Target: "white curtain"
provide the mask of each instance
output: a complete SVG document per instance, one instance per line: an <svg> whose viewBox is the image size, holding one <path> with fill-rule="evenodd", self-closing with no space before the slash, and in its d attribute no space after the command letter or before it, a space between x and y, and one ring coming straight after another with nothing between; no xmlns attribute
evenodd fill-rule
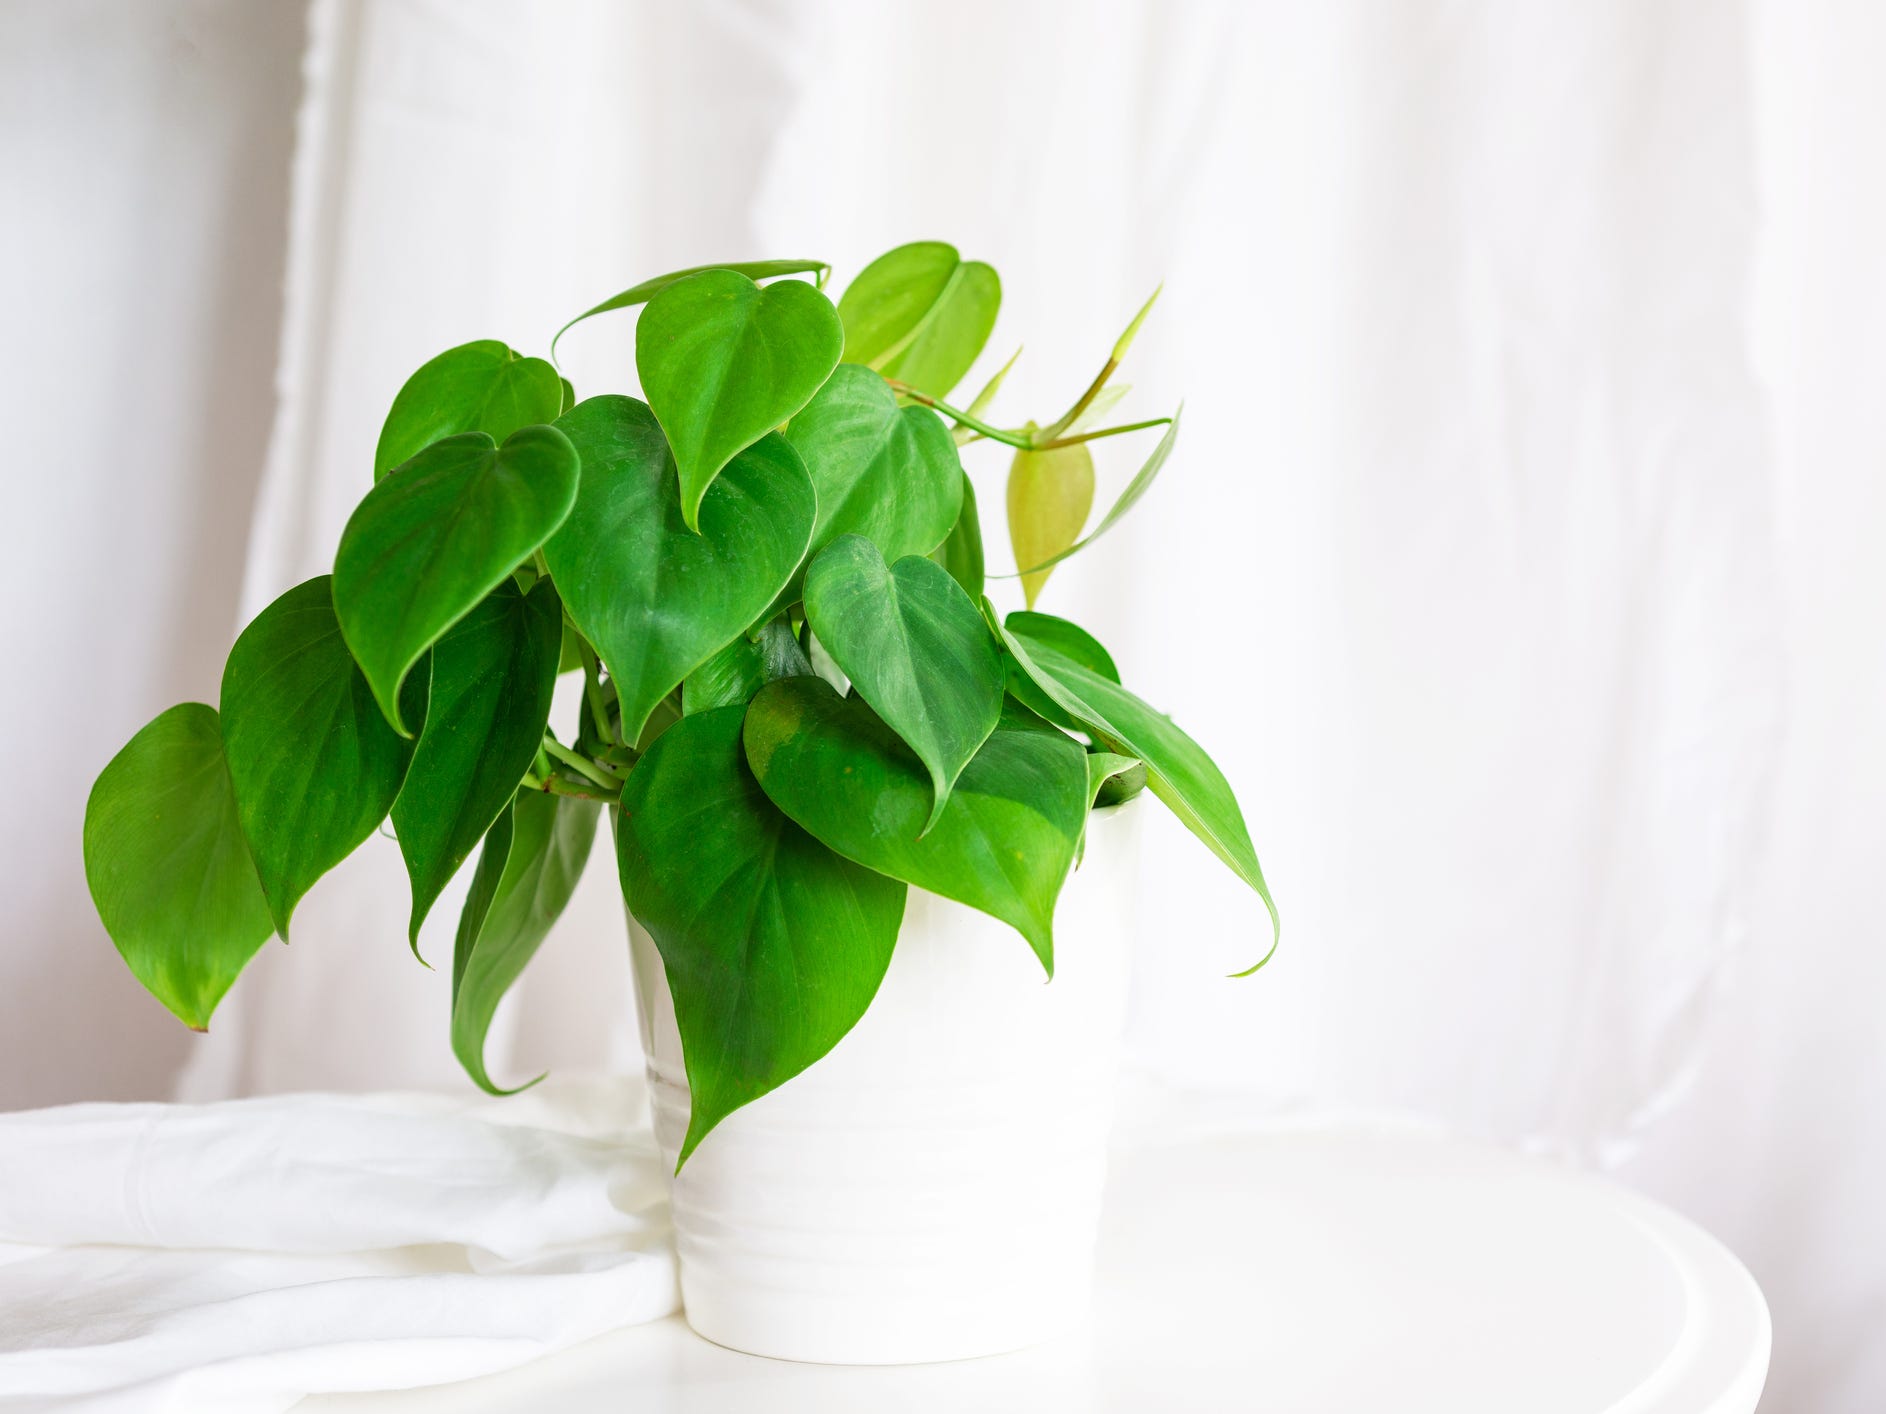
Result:
<svg viewBox="0 0 1886 1414"><path fill-rule="evenodd" d="M9 155L32 161L89 142L90 189L67 167L29 170L67 205L24 202L40 336L8 354L47 397L10 472L61 527L8 565L12 603L45 603L20 640L80 706L7 705L23 800L9 823L8 892L25 900L8 970L12 1102L94 1093L461 1085L444 1031L448 974L417 968L403 946L404 876L391 843L370 846L307 897L290 948L267 948L189 1057L114 971L74 868L83 783L129 730L177 696L216 697L216 664L237 623L329 562L393 390L431 353L475 337L540 351L563 318L642 276L719 257L823 256L845 277L892 243L940 236L999 266L1006 298L988 366L1027 345L998 407L1014 420L1058 411L1155 283L1166 289L1127 372L1145 416L1186 400L1185 435L1160 485L1118 532L1059 571L1042 605L1095 627L1135 685L1207 744L1238 788L1286 921L1283 949L1256 979L1226 981L1266 943L1260 909L1180 828L1149 832L1133 1037L1138 1063L1185 1083L1248 1089L1252 1103L1407 1109L1612 1170L1710 1224L1754 1267L1776 1310L1775 1408L1863 1412L1886 1405L1885 1060L1870 885L1886 852L1886 610L1883 373L1886 13L1855 3L998 4L740 0L669 4L316 0L309 15L287 216L287 121L300 32L252 6L166 2L0 10L67 66L107 48L159 87L196 63L221 85L146 96L144 146L43 124L105 83L5 98ZM636 1064L618 903L604 857L502 1019L492 1052L499 1076ZM632 387L632 315L583 325L562 348L579 393ZM189 300L234 301L279 352L237 355ZM133 290L138 215L159 221L171 258ZM1003 461L982 446L971 467L998 547ZM188 134L281 133L273 168ZM1103 497L1134 469L1126 440L1102 446ZM425 953L448 959L456 893L436 910ZM101 383L138 415L99 422Z"/></svg>

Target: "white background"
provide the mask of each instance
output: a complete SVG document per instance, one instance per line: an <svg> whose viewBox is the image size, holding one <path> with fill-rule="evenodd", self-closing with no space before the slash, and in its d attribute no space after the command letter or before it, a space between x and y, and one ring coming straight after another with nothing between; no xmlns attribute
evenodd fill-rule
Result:
<svg viewBox="0 0 1886 1414"><path fill-rule="evenodd" d="M326 564L369 472L380 416L406 373L446 345L491 336L537 352L567 315L648 274L705 260L812 254L849 273L890 244L940 236L1001 269L1006 299L989 362L1027 345L999 411L1014 422L1059 411L1154 284L1167 289L1128 369L1142 417L1186 399L1185 436L1157 491L1110 539L1059 571L1042 604L1096 628L1138 690L1176 714L1236 783L1285 919L1284 949L1255 980L1223 981L1262 947L1260 910L1182 830L1156 830L1145 859L1134 1043L1142 1066L1272 1103L1406 1109L1609 1169L1707 1223L1752 1265L1776 1314L1772 1409L1863 1412L1886 1407L1885 955L1875 917L1886 852L1886 137L1886 11L1862 3L1254 4L495 3L188 0L5 0L0 5L0 385L5 401L4 948L0 948L0 1104L312 1087L462 1086L446 1042L447 976L411 962L397 850L380 840L327 879L298 911L294 948L267 948L202 1040L183 1034L125 973L89 911L78 834L90 778L134 729L176 699L215 700L222 655L247 615ZM493 1052L499 1076L635 1064L618 904L600 867L503 1019ZM581 393L633 386L629 316L573 333L564 360ZM1001 459L972 463L1000 555ZM1103 498L1132 473L1130 445L1101 457ZM425 938L435 963L450 954L449 903Z"/></svg>

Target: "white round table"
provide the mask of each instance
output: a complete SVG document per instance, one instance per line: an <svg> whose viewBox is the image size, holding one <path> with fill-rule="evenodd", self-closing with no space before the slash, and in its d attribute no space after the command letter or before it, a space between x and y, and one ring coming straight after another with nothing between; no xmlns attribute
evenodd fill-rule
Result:
<svg viewBox="0 0 1886 1414"><path fill-rule="evenodd" d="M512 1372L437 1389L304 1400L302 1414L442 1414L539 1409L566 1414L737 1414L1118 1411L1260 1410L1296 1414L1745 1414L1755 1408L1767 1369L1771 1328L1760 1290L1730 1252L1686 1220L1609 1182L1483 1145L1387 1124L1201 1123L1197 1119L1131 1130L1114 1158L1095 1315L1080 1335L1017 1354L943 1365L879 1368L798 1365L736 1354L695 1337L678 1317L621 1331Z"/></svg>

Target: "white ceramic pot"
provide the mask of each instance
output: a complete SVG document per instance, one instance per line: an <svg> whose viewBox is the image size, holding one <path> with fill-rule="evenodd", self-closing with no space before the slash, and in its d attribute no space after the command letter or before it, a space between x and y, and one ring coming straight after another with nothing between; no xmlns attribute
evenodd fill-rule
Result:
<svg viewBox="0 0 1886 1414"><path fill-rule="evenodd" d="M1092 815L1083 863L1064 886L1055 918L1056 977L1048 984L1030 948L1012 928L969 908L912 887L890 968L866 1015L827 1056L794 1080L727 1117L699 1146L673 1184L673 1213L686 1318L701 1336L743 1352L804 1361L881 1365L983 1356L1039 1342L1077 1325L1088 1307L1122 1023L1140 802ZM632 948L657 1139L671 1166L688 1121L689 1096L670 994L653 940L632 923Z"/></svg>

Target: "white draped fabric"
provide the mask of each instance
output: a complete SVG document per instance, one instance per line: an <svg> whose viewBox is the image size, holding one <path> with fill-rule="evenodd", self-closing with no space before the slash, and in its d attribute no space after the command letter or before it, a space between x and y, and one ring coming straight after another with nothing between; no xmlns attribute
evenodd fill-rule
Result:
<svg viewBox="0 0 1886 1414"><path fill-rule="evenodd" d="M89 910L77 859L85 783L127 734L173 699L215 699L219 658L241 620L330 561L393 390L433 352L488 336L537 352L569 314L646 275L715 258L823 256L845 277L892 243L941 236L1000 268L1006 299L987 367L1026 345L997 410L1014 421L1058 412L1155 284L1165 291L1127 370L1141 416L1186 404L1184 437L1156 492L1107 540L1059 570L1041 605L1092 625L1140 692L1174 712L1237 784L1285 920L1283 948L1256 979L1227 982L1267 941L1254 901L1176 825L1149 832L1132 1033L1142 1066L1279 1102L1406 1110L1609 1168L1712 1226L1754 1267L1776 1314L1774 1408L1861 1412L1886 1404L1885 1056L1870 885L1886 849L1886 597L1880 311L1886 304L1886 12L1857 3L1017 3L316 0L309 14L220 0L15 2L0 9L0 151L15 199L0 234L8 302L11 495L8 893L3 1101L462 1085L445 1039L449 971L416 967L403 943L404 875L392 843L375 841L303 902L292 948L266 948L201 1041L186 1046L124 978ZM620 907L604 858L505 1012L491 1048L499 1077L636 1065ZM631 315L575 330L561 350L579 393L633 386ZM971 462L999 558L1002 459L982 446ZM1103 498L1133 471L1125 438L1099 453ZM457 892L427 926L427 959L448 959Z"/></svg>

